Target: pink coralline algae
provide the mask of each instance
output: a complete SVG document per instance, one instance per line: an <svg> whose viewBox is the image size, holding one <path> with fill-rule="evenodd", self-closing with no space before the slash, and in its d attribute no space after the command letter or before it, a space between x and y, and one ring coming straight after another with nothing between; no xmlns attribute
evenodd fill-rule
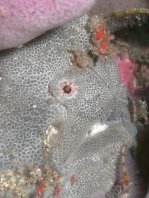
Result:
<svg viewBox="0 0 149 198"><path fill-rule="evenodd" d="M66 23L86 13L94 4L96 0L72 0L74 1L66 0L42 0L38 1L34 0L24 0L26 1L19 0L15 0L11 1L7 0L2 0L0 3L0 25L1 23L0 32L0 50L9 48L18 47L24 44L38 36L42 34L50 29L57 27Z"/></svg>
<svg viewBox="0 0 149 198"><path fill-rule="evenodd" d="M125 58L121 58L120 56L116 56L116 59L118 63L120 78L121 82L127 87L128 91L132 94L134 94L136 86L136 82L135 82L136 80L134 72L137 66L137 64L130 60L129 57L126 56Z"/></svg>
<svg viewBox="0 0 149 198"><path fill-rule="evenodd" d="M141 70L141 68L146 67L146 65L139 65L138 63L134 62L128 58L130 57L128 56L124 56L126 57L122 58L118 55L116 55L116 60L118 63L119 72L120 78L121 83L125 85L129 93L130 94L134 96L139 97L143 96L145 93L145 92L147 93L149 89L149 86L147 85L146 84L144 88L143 86L138 84L138 80L136 74L136 72L138 69ZM143 78L146 79L145 77L148 75L148 69L146 69L144 73L144 71L142 72L143 74L141 75L147 75Z"/></svg>

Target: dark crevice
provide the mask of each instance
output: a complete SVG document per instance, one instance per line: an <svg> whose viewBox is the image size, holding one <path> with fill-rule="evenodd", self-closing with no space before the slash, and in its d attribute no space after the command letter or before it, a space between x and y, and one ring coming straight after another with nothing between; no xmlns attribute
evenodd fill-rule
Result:
<svg viewBox="0 0 149 198"><path fill-rule="evenodd" d="M138 85L141 87L140 91L139 96L136 100L141 100L142 102L146 102L147 106L146 110L149 116L149 14L130 14L123 14L116 16L112 16L107 22L107 26L110 31L115 37L115 39L111 41L118 51L118 54L123 58L127 54L129 55L129 59L134 62L138 65L137 69L134 74L136 77ZM134 122L136 125L138 131L136 139L137 141L137 146L134 153L135 158L137 165L139 169L139 180L142 181L143 185L144 192L147 192L149 185L149 123L145 124L143 119L141 120L140 118ZM132 109L133 105L130 99L130 105L131 107L130 114L134 117ZM135 98L133 95L132 99L133 103ZM138 105L135 106L138 108ZM144 66L145 64L145 68L143 68Z"/></svg>

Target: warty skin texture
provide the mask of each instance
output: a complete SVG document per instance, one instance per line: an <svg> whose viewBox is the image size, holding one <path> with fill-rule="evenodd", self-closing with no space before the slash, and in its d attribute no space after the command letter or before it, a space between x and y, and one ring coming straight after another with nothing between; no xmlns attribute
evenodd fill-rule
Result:
<svg viewBox="0 0 149 198"><path fill-rule="evenodd" d="M119 153L121 147L125 138L128 138L128 145L131 146L137 131L131 122L127 107L128 101L125 87L121 85L118 73L118 65L111 56L107 59L98 61L94 69L85 68L79 69L69 63L72 56L67 50L74 49L85 52L92 46L89 42L90 35L85 28L88 17L84 17L52 32L46 34L42 37L27 45L19 49L1 52L0 57L1 77L2 81L1 92L1 110L3 113L2 119L1 140L0 144L1 148L1 158L0 167L5 170L10 169L21 168L26 165L37 166L45 164L49 165L49 158L45 158L43 154L43 137L49 125L54 125L59 122L62 134L62 139L58 145L53 148L50 158L50 162L57 168L64 178L64 184L61 196L63 198L78 198L90 197L93 192L99 191L104 193L110 190L115 180L115 166ZM75 89L73 96L63 94L60 84L66 81L71 82ZM78 179L74 186L70 187L67 180L74 173Z"/></svg>
<svg viewBox="0 0 149 198"><path fill-rule="evenodd" d="M1 138L0 146L2 147L1 152L1 169L20 167L29 164L38 166L44 163L42 148L42 137L49 125L55 122L58 116L63 119L61 120L64 125L64 138L62 144L53 149L53 154L52 159L54 164L65 177L75 173L78 177L78 181L74 188L70 188L67 184L67 178L61 197L64 198L78 198L90 197L92 193L98 191L103 192L103 198L106 192L110 190L115 180L115 166L121 146L125 137L129 138L129 147L133 141L136 131L135 127L131 123L127 107L127 94L125 89L120 83L117 67L118 65L111 59L106 62L99 61L95 68L95 72L91 70L78 70L73 73L70 72L70 54L67 53L67 49L72 49L85 50L90 48L89 39L84 28L87 20L87 16L77 21L72 23L45 35L20 49L3 52L0 54L1 80L1 97L3 116L4 121L2 125ZM66 79L70 79L78 85L78 95L69 100L59 95L58 83ZM103 124L109 126L101 131L98 129L95 136L92 137L94 125L99 126ZM47 90L50 86L50 92Z"/></svg>

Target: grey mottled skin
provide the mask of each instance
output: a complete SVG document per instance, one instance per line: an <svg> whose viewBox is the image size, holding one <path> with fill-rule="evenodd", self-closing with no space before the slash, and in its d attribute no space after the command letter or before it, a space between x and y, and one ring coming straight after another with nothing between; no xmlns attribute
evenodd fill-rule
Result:
<svg viewBox="0 0 149 198"><path fill-rule="evenodd" d="M115 166L119 152L125 138L127 138L129 147L132 143L137 129L131 124L127 106L128 103L125 89L120 83L117 67L117 65L111 56L107 59L98 61L94 69L85 68L80 70L70 64L70 54L67 50L72 49L84 51L90 49L89 36L84 27L87 21L87 15L79 20L49 33L20 49L0 53L1 81L1 111L2 113L0 139L0 154L1 158L0 165L1 170L21 168L26 165L35 166L43 165L50 162L46 161L43 154L43 135L50 124L59 122L63 125L62 142L53 149L50 161L62 174L66 178L61 196L63 198L80 198L89 197L94 192L98 191L105 192L109 191L115 179ZM75 94L71 96L62 94L60 84L66 80L71 82L76 88ZM74 187L67 186L67 177L74 174L78 176L78 181ZM102 130L98 126L107 126Z"/></svg>
<svg viewBox="0 0 149 198"><path fill-rule="evenodd" d="M61 198L100 198L104 198L113 186L116 178L116 165L121 147L126 137L128 141L129 148L132 144L137 131L131 122L127 106L128 105L126 89L120 83L117 66L112 57L104 60L99 60L93 69L86 68L78 69L70 63L71 54L66 50L76 50L86 52L91 46L89 39L90 35L86 32L85 27L88 17L84 16L82 18L54 31L49 32L43 36L19 49L2 52L0 54L0 91L1 112L2 116L0 134L0 170L16 169L20 169L26 166L54 165L64 177L64 185L62 191ZM62 136L60 143L53 148L52 154L46 159L43 152L43 138L46 130L52 123L60 123L60 132ZM115 5L108 1L106 5L102 3L97 10L106 13L106 10L112 11L118 8L123 9L135 7L148 7L147 1L131 1L131 3L118 1ZM61 84L65 81L70 81L74 87L75 92L71 96L62 93ZM67 178L74 174L77 176L77 182L74 186L70 186ZM129 159L129 165L133 164ZM131 197L135 196L136 190ZM100 193L92 194L99 191ZM6 198L10 198L9 194Z"/></svg>

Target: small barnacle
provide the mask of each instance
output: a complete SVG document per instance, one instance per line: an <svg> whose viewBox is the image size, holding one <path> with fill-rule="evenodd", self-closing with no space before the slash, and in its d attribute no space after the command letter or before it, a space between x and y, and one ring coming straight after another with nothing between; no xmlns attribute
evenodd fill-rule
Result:
<svg viewBox="0 0 149 198"><path fill-rule="evenodd" d="M56 128L54 128L51 124L46 131L43 143L44 143L44 147L47 152L50 152L50 150L53 146L55 142L54 136L56 136L58 132Z"/></svg>
<svg viewBox="0 0 149 198"><path fill-rule="evenodd" d="M44 146L44 150L46 150L46 152L50 152L52 148L53 147L61 142L62 135L63 131L63 125L64 121L63 118L57 118L57 120L48 127L45 133L43 142Z"/></svg>
<svg viewBox="0 0 149 198"><path fill-rule="evenodd" d="M93 68L94 66L94 61L87 53L79 51L71 50L69 50L67 51L73 55L73 58L71 58L71 63L79 68Z"/></svg>

